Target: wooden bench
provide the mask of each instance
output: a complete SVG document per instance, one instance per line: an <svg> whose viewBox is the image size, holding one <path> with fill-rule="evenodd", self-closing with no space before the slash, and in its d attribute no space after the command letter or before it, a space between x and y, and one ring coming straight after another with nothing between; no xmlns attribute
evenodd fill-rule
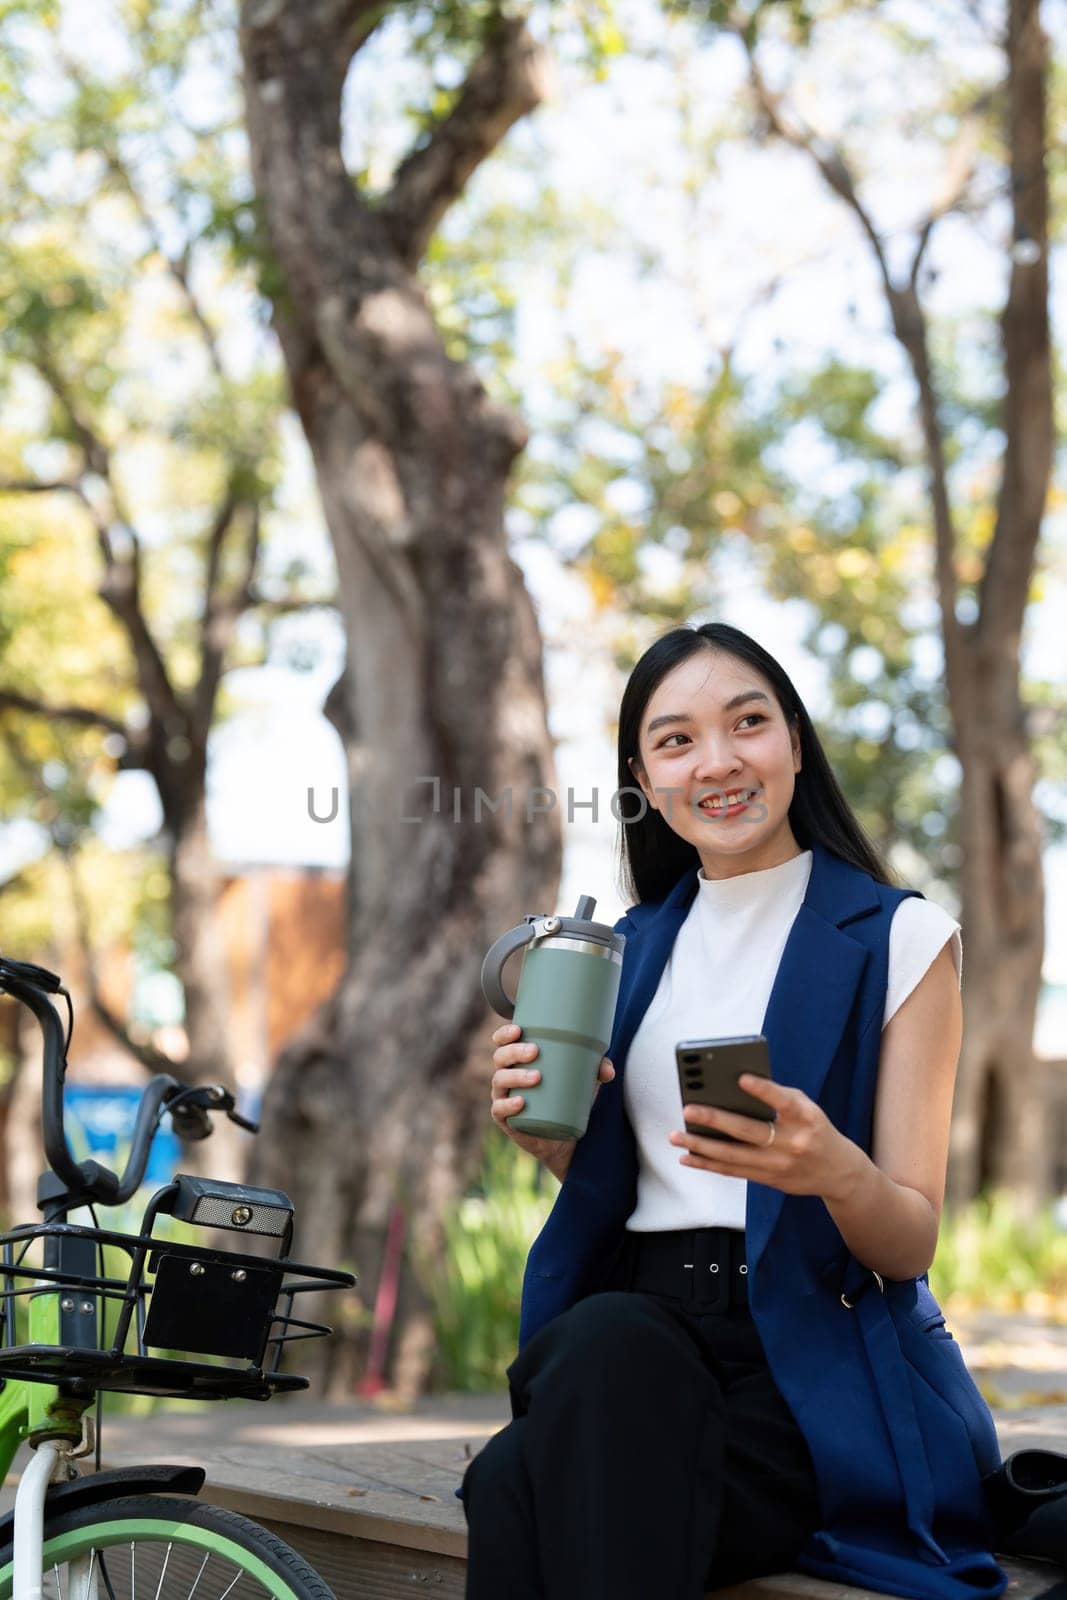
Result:
<svg viewBox="0 0 1067 1600"><path fill-rule="evenodd" d="M105 1422L105 1464L118 1466L146 1460L202 1463L209 1473L202 1497L245 1514L274 1529L317 1568L341 1600L396 1600L400 1596L430 1591L439 1600L463 1600L467 1531L462 1506L454 1493L468 1461L510 1417L506 1396L474 1395L428 1399L412 1414L385 1412L364 1401L336 1407L300 1400L271 1402L270 1406L236 1404L150 1418L119 1417ZM1040 1445L1067 1452L1067 1407L1029 1407L996 1414L1003 1452ZM715 1592L719 1600L863 1600L865 1593L788 1572ZM1004 1559L1011 1600L1033 1600L1066 1574L1057 1566Z"/></svg>

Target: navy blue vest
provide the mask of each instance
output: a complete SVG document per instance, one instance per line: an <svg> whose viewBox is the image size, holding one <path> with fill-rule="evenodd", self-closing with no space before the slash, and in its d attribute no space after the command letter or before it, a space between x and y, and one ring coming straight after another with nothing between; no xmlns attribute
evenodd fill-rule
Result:
<svg viewBox="0 0 1067 1600"><path fill-rule="evenodd" d="M925 1279L878 1282L848 1251L822 1200L748 1182L745 1232L750 1306L773 1375L808 1443L819 1486L824 1523L797 1560L797 1569L824 1579L927 1600L1000 1595L1008 1579L991 1554L993 1533L979 1479L1001 1464L994 1424ZM889 927L896 905L919 891L892 889L816 845L807 892L788 935L762 1026L776 1081L801 1088L843 1133L869 1154L887 982ZM605 1284L623 1243L624 1227L636 1204L638 1152L622 1099L626 1056L697 891L696 867L660 902L635 905L615 926L627 937L610 1057L617 1076L601 1088L554 1207L528 1255L521 1305L519 1348L544 1324Z"/></svg>

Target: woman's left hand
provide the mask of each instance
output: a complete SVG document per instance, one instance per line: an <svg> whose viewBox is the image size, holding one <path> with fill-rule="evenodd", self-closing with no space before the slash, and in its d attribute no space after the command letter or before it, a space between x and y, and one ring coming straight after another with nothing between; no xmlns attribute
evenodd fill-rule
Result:
<svg viewBox="0 0 1067 1600"><path fill-rule="evenodd" d="M768 1123L752 1117L694 1104L684 1106L683 1122L708 1127L708 1136L689 1134L684 1129L671 1132L670 1142L690 1152L680 1157L680 1164L758 1182L791 1194L839 1197L848 1190L859 1148L836 1129L820 1107L801 1090L781 1085L757 1075L741 1074L739 1087L775 1108L774 1137L770 1140ZM735 1144L713 1137L716 1128L744 1142Z"/></svg>

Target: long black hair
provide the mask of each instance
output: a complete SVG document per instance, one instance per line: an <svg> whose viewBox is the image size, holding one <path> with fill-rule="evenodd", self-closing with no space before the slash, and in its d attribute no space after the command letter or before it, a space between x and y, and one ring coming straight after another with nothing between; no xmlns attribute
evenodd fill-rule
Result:
<svg viewBox="0 0 1067 1600"><path fill-rule="evenodd" d="M677 627L653 643L636 663L626 685L620 708L618 738L619 888L629 903L661 900L684 874L701 864L696 846L677 835L660 812L647 805L629 764L630 757L640 762L639 731L648 701L663 678L676 666L701 650L724 651L754 668L769 682L788 724L799 733L801 762L787 819L802 850L818 843L836 856L870 874L876 881L892 886L895 879L853 813L832 770L809 715L786 672L750 635L722 622Z"/></svg>

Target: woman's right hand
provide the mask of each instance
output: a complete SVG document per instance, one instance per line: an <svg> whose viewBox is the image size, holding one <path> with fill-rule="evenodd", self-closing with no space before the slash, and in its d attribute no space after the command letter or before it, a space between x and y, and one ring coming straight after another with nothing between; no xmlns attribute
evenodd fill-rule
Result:
<svg viewBox="0 0 1067 1600"><path fill-rule="evenodd" d="M490 1036L497 1047L493 1055L495 1069L492 1080L491 1115L502 1131L520 1147L545 1165L561 1183L566 1175L577 1142L575 1138L553 1139L532 1136L510 1127L508 1120L525 1106L525 1097L515 1091L540 1081L540 1071L532 1064L538 1053L537 1044L522 1042L520 1026L505 1022ZM605 1056L599 1066L594 1098L601 1084L615 1078L615 1068Z"/></svg>

